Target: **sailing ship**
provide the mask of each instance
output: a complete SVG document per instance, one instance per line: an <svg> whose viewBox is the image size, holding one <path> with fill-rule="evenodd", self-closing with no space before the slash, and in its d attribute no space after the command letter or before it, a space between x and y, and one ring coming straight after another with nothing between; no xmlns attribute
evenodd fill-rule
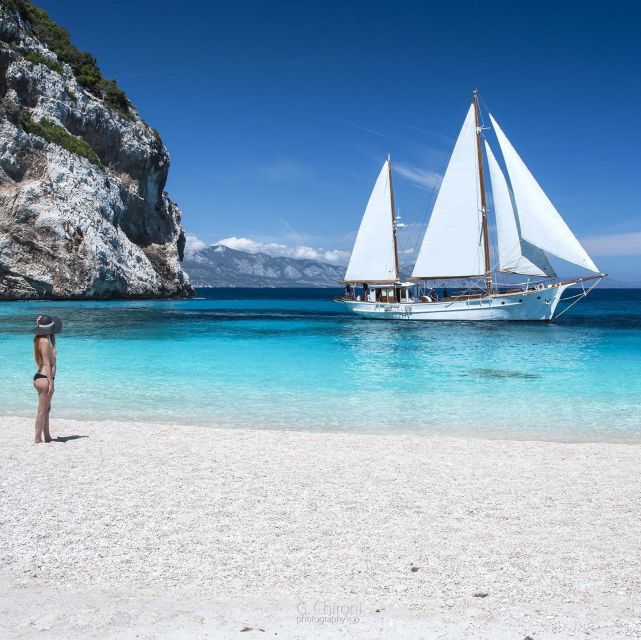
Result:
<svg viewBox="0 0 641 640"><path fill-rule="evenodd" d="M442 180L411 276L405 282L400 279L397 239L399 225L394 204L391 158L387 158L376 181L360 225L345 275L345 296L338 299L354 313L366 318L424 320L506 320L549 321L583 298L604 277L532 175L492 115L488 114L507 172L509 182L490 147L485 132L491 128L482 124L478 92L474 91L472 100ZM590 271L593 275L560 280L549 261L548 254ZM490 240L486 191L486 163L489 171L497 242ZM448 293L447 288L440 294L428 284L444 280L453 284L465 282L467 287L457 287L457 293ZM528 276L525 283L509 284L515 275ZM565 290L578 286L580 292L562 299Z"/></svg>

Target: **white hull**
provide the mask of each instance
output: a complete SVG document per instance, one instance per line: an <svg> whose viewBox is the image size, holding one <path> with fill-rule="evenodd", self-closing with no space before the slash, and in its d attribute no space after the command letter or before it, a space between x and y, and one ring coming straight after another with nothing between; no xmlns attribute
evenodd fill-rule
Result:
<svg viewBox="0 0 641 640"><path fill-rule="evenodd" d="M563 291L573 283L564 283L547 288L472 298L463 298L432 302L401 301L397 303L372 302L352 300L342 300L352 312L364 318L394 320L426 320L505 321L548 321L553 318Z"/></svg>

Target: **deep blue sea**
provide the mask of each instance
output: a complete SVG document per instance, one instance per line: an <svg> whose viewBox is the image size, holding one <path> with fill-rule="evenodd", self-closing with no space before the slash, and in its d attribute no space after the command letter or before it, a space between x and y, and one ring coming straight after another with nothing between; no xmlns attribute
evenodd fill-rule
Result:
<svg viewBox="0 0 641 640"><path fill-rule="evenodd" d="M399 322L364 320L349 314L333 298L338 290L218 289L200 291L196 299L164 301L0 302L0 414L30 416L35 412L36 395L31 382L34 371L31 331L38 313L60 314L66 324L58 342L59 366L52 416L79 419L137 420L242 427L355 432L441 434L564 440L641 440L641 290L598 289L554 323L511 323Z"/></svg>

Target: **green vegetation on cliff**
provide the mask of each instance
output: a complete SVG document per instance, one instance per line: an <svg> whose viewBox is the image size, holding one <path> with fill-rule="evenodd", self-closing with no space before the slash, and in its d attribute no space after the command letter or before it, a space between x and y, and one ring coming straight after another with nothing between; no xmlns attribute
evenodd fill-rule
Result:
<svg viewBox="0 0 641 640"><path fill-rule="evenodd" d="M57 73L62 74L63 70L62 66L59 62L50 59L41 54L39 51L29 51L24 55L25 59L34 64L41 64L45 65Z"/></svg>
<svg viewBox="0 0 641 640"><path fill-rule="evenodd" d="M67 30L53 22L44 10L34 5L28 0L2 0L6 5L21 16L25 21L29 22L37 38L46 44L48 48L56 54L59 60L70 65L78 83L94 95L104 100L106 104L115 110L123 117L131 119L131 105L124 91L118 87L115 80L108 80L104 78L97 65L95 58L89 53L78 50L71 42ZM37 59L39 63L46 64L52 68L49 60ZM33 56L34 52L29 52L27 56Z"/></svg>
<svg viewBox="0 0 641 640"><path fill-rule="evenodd" d="M54 143L71 152L86 158L91 162L99 166L101 165L99 158L93 149L84 139L71 135L65 128L55 124L46 118L41 118L39 122L33 121L25 111L20 111L18 118L21 126L28 133L39 136L51 143Z"/></svg>

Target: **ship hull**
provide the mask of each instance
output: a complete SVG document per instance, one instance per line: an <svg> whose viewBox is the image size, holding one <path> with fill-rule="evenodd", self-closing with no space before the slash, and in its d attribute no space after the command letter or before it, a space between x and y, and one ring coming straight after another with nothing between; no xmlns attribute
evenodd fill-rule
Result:
<svg viewBox="0 0 641 640"><path fill-rule="evenodd" d="M549 321L553 319L563 291L573 283L564 283L540 289L464 298L456 298L433 302L402 301L398 303L371 302L341 299L351 312L364 318L390 320L457 321Z"/></svg>

